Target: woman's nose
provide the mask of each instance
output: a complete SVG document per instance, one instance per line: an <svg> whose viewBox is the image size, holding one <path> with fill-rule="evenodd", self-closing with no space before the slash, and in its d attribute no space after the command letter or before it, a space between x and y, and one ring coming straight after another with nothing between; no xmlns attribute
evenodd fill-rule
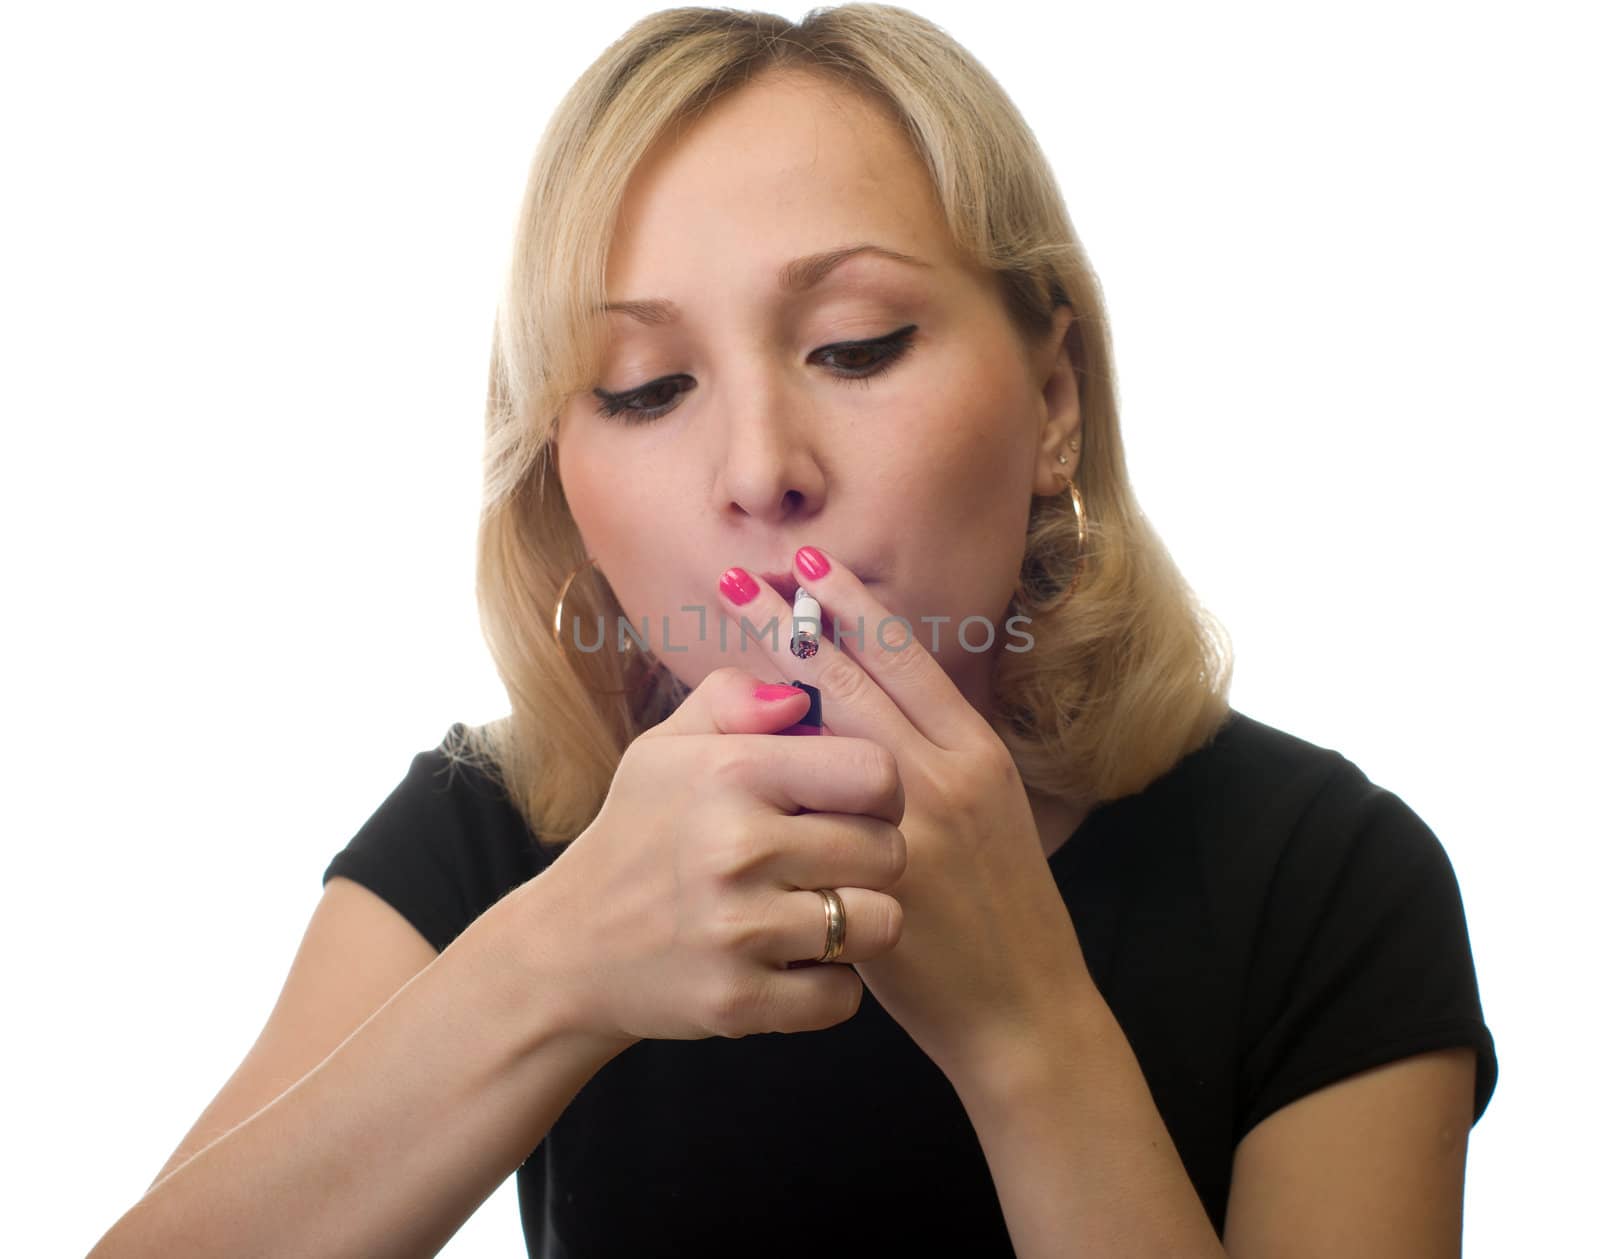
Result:
<svg viewBox="0 0 1600 1259"><path fill-rule="evenodd" d="M803 416L794 411L792 404L759 404L742 407L727 420L716 490L722 511L771 521L790 520L820 511L826 494L826 479L821 454Z"/></svg>

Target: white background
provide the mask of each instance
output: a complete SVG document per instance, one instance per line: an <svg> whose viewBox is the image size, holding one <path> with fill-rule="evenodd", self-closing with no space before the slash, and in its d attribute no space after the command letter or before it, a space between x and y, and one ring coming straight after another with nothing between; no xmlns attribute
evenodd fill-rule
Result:
<svg viewBox="0 0 1600 1259"><path fill-rule="evenodd" d="M0 207L0 397L6 590L3 755L8 937L4 1178L18 1254L83 1254L139 1196L254 1039L274 1000L333 855L449 722L490 719L505 703L477 629L471 571L489 324L528 162L551 109L582 68L650 5L394 4L19 6L0 45L6 192ZM916 4L992 69L1040 136L1109 299L1132 476L1143 505L1237 648L1236 707L1346 755L1413 806L1445 842L1461 886L1502 1079L1469 1154L1465 1254L1543 1253L1591 1233L1592 886L1595 667L1588 493L1594 476L1596 285L1592 68L1584 5L1022 5ZM450 1259L522 1253L513 1178L455 1236Z"/></svg>

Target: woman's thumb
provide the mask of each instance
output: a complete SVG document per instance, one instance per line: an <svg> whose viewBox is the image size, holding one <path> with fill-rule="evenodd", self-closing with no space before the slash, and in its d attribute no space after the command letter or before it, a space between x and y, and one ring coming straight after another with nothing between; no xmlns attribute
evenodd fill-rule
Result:
<svg viewBox="0 0 1600 1259"><path fill-rule="evenodd" d="M668 717L644 733L641 738L657 734L774 733L805 720L813 700L800 687L772 683L736 666L724 666L708 674Z"/></svg>

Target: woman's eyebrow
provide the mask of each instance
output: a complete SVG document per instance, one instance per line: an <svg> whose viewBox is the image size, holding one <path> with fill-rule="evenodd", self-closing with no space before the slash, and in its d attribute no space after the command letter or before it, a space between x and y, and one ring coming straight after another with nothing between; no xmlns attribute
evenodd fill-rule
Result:
<svg viewBox="0 0 1600 1259"><path fill-rule="evenodd" d="M780 290L788 294L800 293L813 288L843 262L858 255L870 254L917 267L932 268L933 264L920 258L875 243L860 243L840 247L793 259L779 268L777 279ZM676 322L681 316L680 307L667 299L639 299L602 304L595 313L612 313L626 315L646 325L660 325Z"/></svg>

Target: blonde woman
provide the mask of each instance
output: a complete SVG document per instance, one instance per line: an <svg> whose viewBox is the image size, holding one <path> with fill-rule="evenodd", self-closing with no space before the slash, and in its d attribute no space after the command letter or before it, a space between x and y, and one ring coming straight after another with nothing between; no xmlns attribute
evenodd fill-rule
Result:
<svg viewBox="0 0 1600 1259"><path fill-rule="evenodd" d="M492 352L478 580L483 625L511 710L488 727L451 726L326 869L324 894L262 1038L138 1203L93 1254L433 1255L507 1176L516 1173L530 1256L630 1255L1441 1256L1459 1252L1466 1143L1497 1078L1458 889L1443 846L1416 814L1344 757L1231 709L1229 650L1135 504L1119 434L1110 339L1098 284L1031 133L995 80L937 26L900 8L844 4L793 23L769 14L683 7L642 19L585 71L558 107L530 170ZM794 653L792 602L802 586L821 610L817 650ZM773 737L800 728L820 696L822 738Z"/></svg>

